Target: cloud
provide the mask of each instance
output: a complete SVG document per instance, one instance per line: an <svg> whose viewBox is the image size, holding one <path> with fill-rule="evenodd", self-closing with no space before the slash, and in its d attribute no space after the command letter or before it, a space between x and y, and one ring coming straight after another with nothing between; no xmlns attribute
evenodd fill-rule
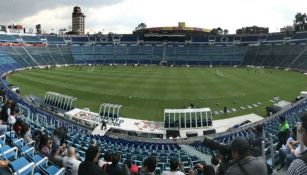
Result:
<svg viewBox="0 0 307 175"><path fill-rule="evenodd" d="M186 26L209 28L221 27L228 30L232 33L237 29L242 27L256 25L264 27L269 27L271 32L278 31L281 27L292 24L294 17L297 12L306 12L307 1L303 0L292 0L290 4L288 0L255 0L221 0L217 1L201 0L40 0L29 0L25 1L11 0L1 4L0 9L0 21L15 21L25 25L29 26L41 23L43 28L47 30L51 28L61 28L71 26L71 19L72 7L79 4L86 16L86 31L96 32L104 30L104 33L112 32L117 33L131 33L138 24L142 22L146 23L148 27L169 26L176 26L179 21L186 22Z"/></svg>
<svg viewBox="0 0 307 175"><path fill-rule="evenodd" d="M48 10L63 6L70 6L71 8L76 5L82 6L87 8L92 7L97 7L106 6L119 3L123 1L124 0L0 0L2 1L0 7L0 21L3 23L7 23L21 20L22 18L30 16L37 14L37 12L42 11L48 9Z"/></svg>
<svg viewBox="0 0 307 175"><path fill-rule="evenodd" d="M307 6L307 1L301 0L293 0L290 4L288 0L280 0L277 2L273 0L231 0L233 1L225 0L214 1L202 0L128 0L121 3L100 8L95 8L87 14L88 27L100 29L103 28L107 31L110 31L118 33L131 33L135 26L144 21L148 27L169 26L176 26L178 22L183 21L189 26L194 27L212 28L221 27L225 29L229 29L231 33L235 33L235 30L242 27L256 25L264 27L269 27L271 32L276 32L283 26L292 24L296 12L305 12L304 6Z"/></svg>
<svg viewBox="0 0 307 175"><path fill-rule="evenodd" d="M51 32L51 29L55 30L53 31L54 33L57 29L64 28L68 28L69 25L71 25L71 15L72 11L71 7L65 6L61 6L63 7L58 7L54 9L48 10L43 10L32 16L27 17L18 22L18 23L24 25L22 26L27 27L34 28L36 24L41 24L43 28L43 30L48 30L45 32Z"/></svg>

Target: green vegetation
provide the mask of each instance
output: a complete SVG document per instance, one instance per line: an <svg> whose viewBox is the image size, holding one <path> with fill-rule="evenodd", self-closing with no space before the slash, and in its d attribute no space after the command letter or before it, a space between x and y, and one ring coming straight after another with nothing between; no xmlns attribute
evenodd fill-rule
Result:
<svg viewBox="0 0 307 175"><path fill-rule="evenodd" d="M166 108L181 108L188 107L191 102L196 107L209 107L214 111L216 110L221 111L225 105L229 108L235 108L239 111L223 115L215 115L214 118L224 118L251 113L255 113L261 115L265 115L265 107L273 104L269 100L278 95L282 99L291 101L303 90L307 91L307 76L299 73L278 70L264 69L228 68L178 68L156 67L113 67L100 66L96 67L84 67L80 68L72 67L67 68L37 69L25 71L8 76L9 82L20 87L22 95L35 95L43 97L46 91L52 91L76 97L78 98L75 106L82 108L87 106L93 111L98 111L100 103L111 103L123 105L120 112L122 116L128 116L132 118L155 120L163 120L163 110ZM263 103L258 107L241 111L240 106L245 106L255 104L258 102Z"/></svg>

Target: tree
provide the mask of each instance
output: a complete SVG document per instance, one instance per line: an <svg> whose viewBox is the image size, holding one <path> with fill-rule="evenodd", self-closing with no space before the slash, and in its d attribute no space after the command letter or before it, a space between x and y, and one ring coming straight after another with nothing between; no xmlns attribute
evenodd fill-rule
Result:
<svg viewBox="0 0 307 175"><path fill-rule="evenodd" d="M103 34L100 30L97 34L98 36L102 36Z"/></svg>
<svg viewBox="0 0 307 175"><path fill-rule="evenodd" d="M77 32L71 31L65 33L68 35L77 35Z"/></svg>
<svg viewBox="0 0 307 175"><path fill-rule="evenodd" d="M136 32L138 30L142 30L147 28L147 25L146 24L142 22L143 23L141 23L135 28Z"/></svg>
<svg viewBox="0 0 307 175"><path fill-rule="evenodd" d="M226 35L230 32L229 31L228 29L224 29L223 32L224 35Z"/></svg>
<svg viewBox="0 0 307 175"><path fill-rule="evenodd" d="M306 26L305 26L307 18L307 17L306 13L303 14L299 12L295 15L294 23L295 29L301 31L301 30L305 30Z"/></svg>
<svg viewBox="0 0 307 175"><path fill-rule="evenodd" d="M299 12L299 14L298 12L295 16L295 21L294 19L296 25L297 24L303 24L304 25L306 21L306 16L307 18L306 13L303 14Z"/></svg>
<svg viewBox="0 0 307 175"><path fill-rule="evenodd" d="M223 32L222 28L218 27L219 28L213 28L210 33L213 35L221 35Z"/></svg>

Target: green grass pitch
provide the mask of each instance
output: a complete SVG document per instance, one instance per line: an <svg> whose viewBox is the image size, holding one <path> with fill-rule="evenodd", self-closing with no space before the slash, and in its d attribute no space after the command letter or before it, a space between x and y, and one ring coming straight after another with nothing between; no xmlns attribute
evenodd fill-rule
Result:
<svg viewBox="0 0 307 175"><path fill-rule="evenodd" d="M75 106L81 108L88 107L93 111L98 112L99 105L102 103L111 103L123 105L120 112L121 116L132 118L152 120L160 121L163 120L163 110L166 108L181 108L188 107L191 102L196 107L209 107L214 111L221 111L225 105L229 108L236 108L238 112L233 112L229 114L214 115L214 119L224 118L251 113L255 113L261 115L265 115L265 107L274 104L268 100L278 95L282 99L291 101L298 95L300 91L307 90L307 76L298 73L280 70L264 69L230 68L183 68L178 67L174 68L168 67L129 67L119 66L115 68L106 66L98 66L96 67L84 67L80 68L72 67L63 68L39 69L30 70L12 74L8 78L9 82L20 87L22 95L35 95L44 97L45 92L52 91L76 97L79 99L76 102ZM258 102L263 103L258 107L254 107L251 109L241 110L240 107L255 104Z"/></svg>

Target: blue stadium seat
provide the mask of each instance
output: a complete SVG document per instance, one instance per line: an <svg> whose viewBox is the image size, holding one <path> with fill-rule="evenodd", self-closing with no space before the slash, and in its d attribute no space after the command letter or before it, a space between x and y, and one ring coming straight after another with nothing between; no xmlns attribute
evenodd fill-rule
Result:
<svg viewBox="0 0 307 175"><path fill-rule="evenodd" d="M9 166L16 175L32 175L34 172L34 163L32 162L30 162L23 157L21 157L17 159L10 163L10 166Z"/></svg>

